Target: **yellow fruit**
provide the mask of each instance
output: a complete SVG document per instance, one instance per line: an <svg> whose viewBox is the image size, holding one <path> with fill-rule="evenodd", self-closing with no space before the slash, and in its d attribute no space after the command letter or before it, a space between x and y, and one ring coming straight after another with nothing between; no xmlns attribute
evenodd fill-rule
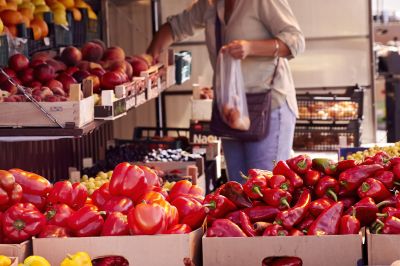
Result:
<svg viewBox="0 0 400 266"><path fill-rule="evenodd" d="M53 11L60 9L65 11L66 9L66 7L61 3L57 1L55 2L54 3L50 5L50 9Z"/></svg>
<svg viewBox="0 0 400 266"><path fill-rule="evenodd" d="M0 20L0 34L2 34L4 29L4 25L1 19Z"/></svg>
<svg viewBox="0 0 400 266"><path fill-rule="evenodd" d="M54 19L54 23L58 25L62 25L67 26L68 24L66 15L66 11L64 10L56 9L58 10L53 10Z"/></svg>
<svg viewBox="0 0 400 266"><path fill-rule="evenodd" d="M89 189L95 189L96 187L94 183L89 183L88 186Z"/></svg>
<svg viewBox="0 0 400 266"><path fill-rule="evenodd" d="M34 11L35 16L38 13L49 12L52 10L48 7L50 6L44 5L36 5L36 7Z"/></svg>
<svg viewBox="0 0 400 266"><path fill-rule="evenodd" d="M89 19L96 20L97 20L97 15L90 7L88 10L88 15Z"/></svg>
<svg viewBox="0 0 400 266"><path fill-rule="evenodd" d="M6 256L2 255L0 255L0 264L1 266L5 265L3 266L7 266L11 265L12 262L10 258Z"/></svg>
<svg viewBox="0 0 400 266"><path fill-rule="evenodd" d="M90 177L89 180L89 182L94 182L96 180L92 177Z"/></svg>
<svg viewBox="0 0 400 266"><path fill-rule="evenodd" d="M83 181L87 181L88 180L88 176L87 175L83 175L82 178Z"/></svg>
<svg viewBox="0 0 400 266"><path fill-rule="evenodd" d="M6 0L0 0L0 5L1 7L5 7L7 4Z"/></svg>
<svg viewBox="0 0 400 266"><path fill-rule="evenodd" d="M72 12L72 16L75 21L81 21L82 19L82 15L79 9L77 8L68 8L69 11Z"/></svg>
<svg viewBox="0 0 400 266"><path fill-rule="evenodd" d="M88 8L90 7L87 3L82 0L75 0L75 7L78 8Z"/></svg>
<svg viewBox="0 0 400 266"><path fill-rule="evenodd" d="M102 184L102 182L100 181L95 181L95 185L98 189Z"/></svg>
<svg viewBox="0 0 400 266"><path fill-rule="evenodd" d="M73 8L75 4L74 1L75 0L57 0L67 8Z"/></svg>
<svg viewBox="0 0 400 266"><path fill-rule="evenodd" d="M34 9L26 8L19 8L18 11L24 16L30 19L31 21L34 17Z"/></svg>
<svg viewBox="0 0 400 266"><path fill-rule="evenodd" d="M111 171L109 171L108 170L107 175L110 179L113 173L112 169Z"/></svg>
<svg viewBox="0 0 400 266"><path fill-rule="evenodd" d="M45 0L31 0L32 3L36 6L42 5L46 5L46 4Z"/></svg>

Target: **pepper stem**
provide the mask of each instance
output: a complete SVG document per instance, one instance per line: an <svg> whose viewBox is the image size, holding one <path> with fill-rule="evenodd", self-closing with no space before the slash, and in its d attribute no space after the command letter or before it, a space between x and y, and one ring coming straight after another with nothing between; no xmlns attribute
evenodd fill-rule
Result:
<svg viewBox="0 0 400 266"><path fill-rule="evenodd" d="M288 208L290 208L290 204L288 202L286 198L282 198L281 201L281 205L283 205L287 207Z"/></svg>
<svg viewBox="0 0 400 266"><path fill-rule="evenodd" d="M281 231L278 231L277 235L280 236L286 236L285 232Z"/></svg>
<svg viewBox="0 0 400 266"><path fill-rule="evenodd" d="M17 219L19 220L15 220L13 224L14 228L18 230L19 231L23 230L25 227L25 222L23 220Z"/></svg>
<svg viewBox="0 0 400 266"><path fill-rule="evenodd" d="M202 205L205 207L211 207L211 209L216 209L216 202L215 201L211 201L210 203Z"/></svg>
<svg viewBox="0 0 400 266"><path fill-rule="evenodd" d="M331 196L334 200L336 203L338 200L336 193L331 189L328 189L326 192L327 195Z"/></svg>
<svg viewBox="0 0 400 266"><path fill-rule="evenodd" d="M388 215L388 213L377 213L376 216L379 217L387 217Z"/></svg>
<svg viewBox="0 0 400 266"><path fill-rule="evenodd" d="M390 201L383 201L375 205L379 208L377 209L381 208L381 207L386 205L390 203Z"/></svg>
<svg viewBox="0 0 400 266"><path fill-rule="evenodd" d="M288 190L289 189L289 185L287 183L283 183L280 187L280 189L284 190Z"/></svg>
<svg viewBox="0 0 400 266"><path fill-rule="evenodd" d="M377 224L378 224L383 227L384 225L384 223L380 220L376 220Z"/></svg>
<svg viewBox="0 0 400 266"><path fill-rule="evenodd" d="M368 192L370 189L370 185L368 184L369 183L363 182L361 186L361 189L363 193Z"/></svg>
<svg viewBox="0 0 400 266"><path fill-rule="evenodd" d="M395 181L393 184L399 186L400 186L400 182Z"/></svg>
<svg viewBox="0 0 400 266"><path fill-rule="evenodd" d="M249 177L245 175L242 171L240 171L240 175L243 179L248 180L249 178Z"/></svg>
<svg viewBox="0 0 400 266"><path fill-rule="evenodd" d="M262 194L259 186L253 186L253 191L257 194L262 198L263 196L263 194Z"/></svg>
<svg viewBox="0 0 400 266"><path fill-rule="evenodd" d="M298 162L297 164L297 168L298 167L303 170L306 169L307 165L306 162L306 158L302 159L304 160Z"/></svg>
<svg viewBox="0 0 400 266"><path fill-rule="evenodd" d="M375 234L380 234L380 230L381 231L383 227L382 226L378 226L378 227L375 232Z"/></svg>
<svg viewBox="0 0 400 266"><path fill-rule="evenodd" d="M352 217L356 217L356 208L353 208L352 211Z"/></svg>

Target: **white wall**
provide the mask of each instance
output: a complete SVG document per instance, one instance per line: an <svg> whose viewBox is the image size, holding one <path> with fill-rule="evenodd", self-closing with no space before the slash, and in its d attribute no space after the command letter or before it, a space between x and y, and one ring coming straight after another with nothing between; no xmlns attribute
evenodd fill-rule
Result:
<svg viewBox="0 0 400 266"><path fill-rule="evenodd" d="M400 1L398 0L372 0L372 4L373 14L376 14L377 11L380 11L385 10L391 12L396 11L400 11Z"/></svg>

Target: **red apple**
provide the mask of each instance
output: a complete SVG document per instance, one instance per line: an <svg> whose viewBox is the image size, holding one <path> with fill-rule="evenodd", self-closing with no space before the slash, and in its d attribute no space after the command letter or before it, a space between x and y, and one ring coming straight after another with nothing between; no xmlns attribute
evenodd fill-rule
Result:
<svg viewBox="0 0 400 266"><path fill-rule="evenodd" d="M133 76L140 76L140 73L143 71L147 71L149 67L146 61L143 59L139 57L133 57L130 63L132 67L133 72Z"/></svg>
<svg viewBox="0 0 400 266"><path fill-rule="evenodd" d="M65 71L67 69L66 65L62 62L54 59L50 59L46 61L46 63L52 66L55 70L55 72Z"/></svg>
<svg viewBox="0 0 400 266"><path fill-rule="evenodd" d="M67 95L66 94L63 89L62 87L52 87L54 88L50 88L54 95L63 96Z"/></svg>
<svg viewBox="0 0 400 266"><path fill-rule="evenodd" d="M73 67L68 67L65 72L67 74L72 76L73 74L79 70L80 69L76 66L71 66Z"/></svg>
<svg viewBox="0 0 400 266"><path fill-rule="evenodd" d="M3 69L6 74L12 78L15 78L17 76L14 70L11 69L7 67ZM6 81L7 81L7 80L6 76L1 73L0 74L0 84Z"/></svg>
<svg viewBox="0 0 400 266"><path fill-rule="evenodd" d="M52 96L54 95L50 88L46 87L42 87L40 88L34 89L32 93L32 95L39 96L43 102L45 100L47 96Z"/></svg>
<svg viewBox="0 0 400 266"><path fill-rule="evenodd" d="M72 46L69 46L62 51L61 56L61 60L68 66L74 66L78 64L82 59L82 55L81 51L77 48Z"/></svg>
<svg viewBox="0 0 400 266"><path fill-rule="evenodd" d="M95 75L100 78L107 72L102 68L93 68L95 69L91 69L89 72L94 75Z"/></svg>
<svg viewBox="0 0 400 266"><path fill-rule="evenodd" d="M91 74L87 71L83 70L80 70L78 71L73 74L73 78L75 78L75 80L79 83L81 83L83 79L84 79L90 75Z"/></svg>
<svg viewBox="0 0 400 266"><path fill-rule="evenodd" d="M40 88L42 87L42 83L38 81L32 81L28 86L28 87L33 89Z"/></svg>
<svg viewBox="0 0 400 266"><path fill-rule="evenodd" d="M50 89L57 88L63 88L63 84L59 81L55 79L54 79L50 81L45 84L47 88L48 86Z"/></svg>
<svg viewBox="0 0 400 266"><path fill-rule="evenodd" d="M104 74L101 79L101 86L103 89L107 89L111 90L115 88L115 86L122 84L126 81L125 80L122 74L123 73L112 71Z"/></svg>
<svg viewBox="0 0 400 266"><path fill-rule="evenodd" d="M129 79L132 79L133 73L133 69L130 63L126 61L124 61L125 65L125 72Z"/></svg>
<svg viewBox="0 0 400 266"><path fill-rule="evenodd" d="M81 48L82 56L83 60L91 61L92 62L96 62L100 60L103 56L104 51L103 47L99 44L94 42L88 42Z"/></svg>
<svg viewBox="0 0 400 266"><path fill-rule="evenodd" d="M17 72L21 71L25 69L29 66L29 61L27 57L22 54L16 54L12 56L11 56L8 61L9 67L13 69L16 73Z"/></svg>
<svg viewBox="0 0 400 266"><path fill-rule="evenodd" d="M57 76L57 80L61 82L63 84L63 88L67 95L68 93L69 95L70 85L73 84L77 84L78 82L71 76L65 73L61 73Z"/></svg>
<svg viewBox="0 0 400 266"><path fill-rule="evenodd" d="M35 79L36 79L44 83L45 83L55 78L55 71L53 67L47 64L43 64L34 68L34 75Z"/></svg>
<svg viewBox="0 0 400 266"><path fill-rule="evenodd" d="M24 86L26 86L30 84L34 79L33 72L35 71L31 68L27 68L19 72L18 73L18 77L21 81Z"/></svg>
<svg viewBox="0 0 400 266"><path fill-rule="evenodd" d="M90 41L94 43L95 43L101 46L103 49L104 51L106 49L106 45L105 44L102 40L98 39L94 39Z"/></svg>
<svg viewBox="0 0 400 266"><path fill-rule="evenodd" d="M125 59L125 53L123 49L117 46L113 47L111 47L105 50L103 57L103 60L106 61L120 61Z"/></svg>
<svg viewBox="0 0 400 266"><path fill-rule="evenodd" d="M30 62L30 66L31 68L35 68L37 66L44 64L46 64L46 60L42 59L38 58L40 59L35 59Z"/></svg>
<svg viewBox="0 0 400 266"><path fill-rule="evenodd" d="M7 80L5 82L1 83L0 89L1 88L3 90L7 91L12 95L17 94L18 90L16 86L12 84ZM18 83L16 77L14 80Z"/></svg>

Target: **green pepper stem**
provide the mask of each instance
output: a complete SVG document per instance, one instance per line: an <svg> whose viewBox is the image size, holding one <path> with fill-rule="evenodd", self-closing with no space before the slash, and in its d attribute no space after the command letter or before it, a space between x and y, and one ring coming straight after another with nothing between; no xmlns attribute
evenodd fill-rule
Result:
<svg viewBox="0 0 400 266"><path fill-rule="evenodd" d="M279 187L283 190L288 190L289 189L289 185L286 183L284 183Z"/></svg>
<svg viewBox="0 0 400 266"><path fill-rule="evenodd" d="M216 209L216 202L215 201L211 201L210 203L202 205L205 207L211 207L211 209Z"/></svg>
<svg viewBox="0 0 400 266"><path fill-rule="evenodd" d="M381 207L386 205L390 203L390 201L383 201L375 205L379 208L377 209L381 208Z"/></svg>
<svg viewBox="0 0 400 266"><path fill-rule="evenodd" d="M356 208L353 208L352 211L352 217L356 217Z"/></svg>
<svg viewBox="0 0 400 266"><path fill-rule="evenodd" d="M363 193L365 193L369 191L370 189L370 185L368 183L364 182L363 182L361 186L361 189Z"/></svg>
<svg viewBox="0 0 400 266"><path fill-rule="evenodd" d="M376 220L376 221L379 225L383 227L384 225L384 223L380 220Z"/></svg>
<svg viewBox="0 0 400 266"><path fill-rule="evenodd" d="M253 191L257 194L262 198L263 196L263 194L262 194L259 186L253 186Z"/></svg>
<svg viewBox="0 0 400 266"><path fill-rule="evenodd" d="M281 205L283 205L287 207L288 208L290 208L290 204L288 203L287 198L282 198L281 201Z"/></svg>
<svg viewBox="0 0 400 266"><path fill-rule="evenodd" d="M303 170L306 169L307 166L306 159L305 157L303 160L298 162L297 164L297 168L298 167Z"/></svg>
<svg viewBox="0 0 400 266"><path fill-rule="evenodd" d="M336 203L338 200L336 193L331 189L327 189L326 194L330 195L334 200Z"/></svg>
<svg viewBox="0 0 400 266"><path fill-rule="evenodd" d="M247 180L250 178L244 174L244 173L240 171L240 175L243 179Z"/></svg>
<svg viewBox="0 0 400 266"><path fill-rule="evenodd" d="M380 230L381 231L383 227L382 226L378 226L378 227L375 232L375 234L380 234Z"/></svg>
<svg viewBox="0 0 400 266"><path fill-rule="evenodd" d="M388 215L388 213L377 213L376 216L379 217L387 217Z"/></svg>

